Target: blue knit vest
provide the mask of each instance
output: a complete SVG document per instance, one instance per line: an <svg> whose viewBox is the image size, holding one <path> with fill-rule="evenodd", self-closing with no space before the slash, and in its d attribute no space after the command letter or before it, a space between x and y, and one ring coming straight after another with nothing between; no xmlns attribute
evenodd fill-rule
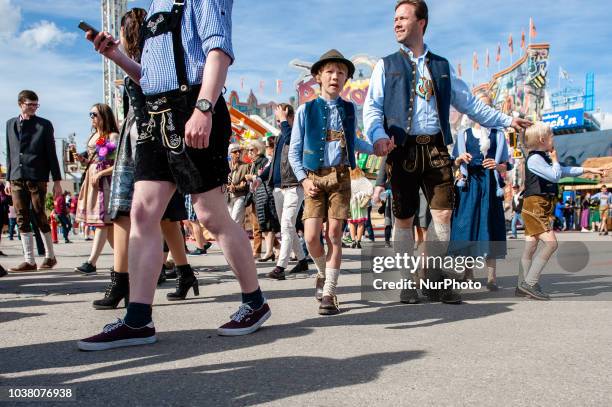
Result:
<svg viewBox="0 0 612 407"><path fill-rule="evenodd" d="M383 57L385 74L384 99L384 127L387 134L394 137L396 145L405 145L411 125L416 94L414 79L416 67L405 52L401 50L384 58ZM445 144L448 145L453 143L450 124L451 81L450 76L450 67L447 60L430 52L426 57L426 63L434 84L434 91L440 125Z"/></svg>
<svg viewBox="0 0 612 407"><path fill-rule="evenodd" d="M320 98L305 103L305 131L303 149L303 166L306 170L315 171L323 167L324 160L324 156L327 134L327 118L329 114L329 108L325 100ZM338 101L338 108L342 120L343 128L346 140L346 152L351 168L356 168L355 151L355 139L356 135L355 122L355 109L353 104L340 98Z"/></svg>

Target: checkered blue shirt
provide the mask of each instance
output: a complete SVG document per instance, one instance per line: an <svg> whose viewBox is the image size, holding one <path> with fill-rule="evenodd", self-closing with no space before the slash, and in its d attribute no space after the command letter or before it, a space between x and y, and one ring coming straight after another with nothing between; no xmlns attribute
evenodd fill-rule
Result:
<svg viewBox="0 0 612 407"><path fill-rule="evenodd" d="M188 80L191 85L202 83L203 68L208 54L212 49L221 49L234 61L231 37L231 16L233 0L185 0L185 6L182 22L182 41L184 48ZM146 40L141 60L142 67L140 84L145 95L151 95L178 89L178 83L174 61L171 33L166 33ZM170 11L174 5L174 0L153 0L148 11L148 17L158 12Z"/></svg>

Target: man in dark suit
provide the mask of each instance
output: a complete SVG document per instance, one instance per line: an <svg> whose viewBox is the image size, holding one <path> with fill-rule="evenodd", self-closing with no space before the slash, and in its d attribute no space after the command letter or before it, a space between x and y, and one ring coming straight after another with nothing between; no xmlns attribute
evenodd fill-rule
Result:
<svg viewBox="0 0 612 407"><path fill-rule="evenodd" d="M19 116L9 120L6 127L7 139L7 194L12 194L13 201L17 217L17 222L21 235L25 261L19 265L10 269L11 272L21 272L50 269L55 266L57 262L54 254L50 228L45 211L45 199L50 172L54 181L53 193L56 197L63 192L60 184L61 174L55 147L54 132L51 122L35 115L39 106L38 97L33 91L25 90L18 94L18 102L21 112ZM34 256L34 238L31 225L31 213L44 236L45 258L41 265L37 267ZM29 212L32 206L33 212Z"/></svg>

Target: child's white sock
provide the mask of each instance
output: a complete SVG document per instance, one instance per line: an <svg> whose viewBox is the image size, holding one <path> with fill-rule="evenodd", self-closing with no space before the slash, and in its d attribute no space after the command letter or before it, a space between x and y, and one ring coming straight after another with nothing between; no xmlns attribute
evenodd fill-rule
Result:
<svg viewBox="0 0 612 407"><path fill-rule="evenodd" d="M323 290L323 296L331 296L335 295L336 289L340 271L339 269L327 269L326 272L325 282Z"/></svg>
<svg viewBox="0 0 612 407"><path fill-rule="evenodd" d="M313 257L313 260L317 269L317 277L321 278L325 278L326 274L326 258L325 254L319 257Z"/></svg>

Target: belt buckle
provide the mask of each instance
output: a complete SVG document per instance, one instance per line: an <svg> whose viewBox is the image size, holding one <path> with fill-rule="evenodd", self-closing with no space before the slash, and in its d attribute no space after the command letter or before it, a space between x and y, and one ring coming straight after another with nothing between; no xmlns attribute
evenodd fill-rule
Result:
<svg viewBox="0 0 612 407"><path fill-rule="evenodd" d="M425 145L431 142L432 138L431 136L427 135L418 135L416 138L416 143L418 144Z"/></svg>

